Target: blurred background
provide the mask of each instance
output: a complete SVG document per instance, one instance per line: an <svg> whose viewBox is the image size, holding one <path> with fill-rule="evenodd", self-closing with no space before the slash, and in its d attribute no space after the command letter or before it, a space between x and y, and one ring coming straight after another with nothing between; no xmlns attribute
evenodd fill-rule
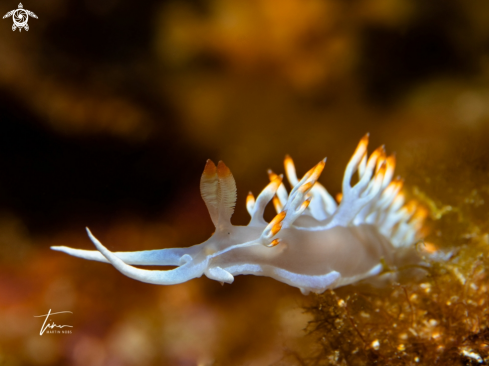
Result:
<svg viewBox="0 0 489 366"><path fill-rule="evenodd" d="M0 21L0 365L250 365L293 364L314 345L304 330L310 317L301 310L306 298L296 289L267 278L240 275L231 286L202 278L171 287L154 286L130 280L108 265L80 260L48 249L52 244L93 249L83 229L87 226L111 251L140 250L187 246L205 241L214 229L199 193L199 181L206 159L224 160L237 181L238 199L233 224L246 224L245 196L249 190L256 194L268 183L267 168L281 174L284 154L291 154L301 175L326 155L329 159L320 181L334 194L339 193L343 169L362 135L370 131L370 151L385 142L388 153L397 152L397 172L405 177L407 190L427 192L446 205L454 191L472 192L474 172L487 178L489 167L489 3L469 0L203 0L158 1L100 0L26 0L23 7L35 13L39 19L29 18L29 31L12 31L12 18ZM52 319L58 324L73 324L72 334L38 334L43 321L33 317L49 311L73 311ZM1 0L0 14L18 8L15 1Z"/></svg>

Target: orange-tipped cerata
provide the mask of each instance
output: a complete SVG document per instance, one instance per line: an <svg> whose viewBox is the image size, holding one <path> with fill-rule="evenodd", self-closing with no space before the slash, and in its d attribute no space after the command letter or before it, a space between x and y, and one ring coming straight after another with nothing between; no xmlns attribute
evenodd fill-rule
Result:
<svg viewBox="0 0 489 366"><path fill-rule="evenodd" d="M278 245L281 241L281 239L279 238L275 238L277 239L274 239L271 243L266 246L268 247L274 247Z"/></svg>
<svg viewBox="0 0 489 366"><path fill-rule="evenodd" d="M396 157L395 155L391 155L386 159L387 169L390 170L394 171L396 164Z"/></svg>
<svg viewBox="0 0 489 366"><path fill-rule="evenodd" d="M279 176L270 169L267 171L270 181L272 181Z"/></svg>
<svg viewBox="0 0 489 366"><path fill-rule="evenodd" d="M367 148L369 141L369 133L365 134L367 135L364 135L357 146L357 147L353 155L356 155L362 151L361 155L362 154L367 150Z"/></svg>

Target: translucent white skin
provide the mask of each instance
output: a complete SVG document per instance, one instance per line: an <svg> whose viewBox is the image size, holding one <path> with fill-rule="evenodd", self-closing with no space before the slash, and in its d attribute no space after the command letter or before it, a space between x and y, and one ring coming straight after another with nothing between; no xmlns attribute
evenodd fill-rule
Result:
<svg viewBox="0 0 489 366"><path fill-rule="evenodd" d="M346 169L343 184L343 197L339 206L317 180L325 164L325 159L313 168L299 181L296 176L292 161L288 156L285 162L286 172L293 189L288 195L280 176L270 173L271 182L255 200L250 193L247 202L247 208L252 218L248 226L234 226L230 222L236 197L235 182L229 170L221 161L217 167L208 160L201 182L201 192L217 230L206 242L187 248L179 248L133 252L110 252L87 230L98 251L90 251L61 247L51 248L77 257L111 263L114 267L127 276L143 282L166 285L181 283L204 275L220 282L232 283L235 275L248 274L270 277L298 288L305 294L311 291L320 293L330 288L346 285L377 274L382 270L381 260L390 265L396 264L418 238L425 212L411 203L405 207L403 196L399 193L402 182L398 179L392 182L395 161L393 157L386 158L383 147L378 149L367 159L368 134L360 142ZM263 211L273 196L278 215L268 224L263 218ZM148 270L136 268L131 265L169 265L178 267L171 270ZM350 183L352 176L358 169L359 181L352 187Z"/></svg>

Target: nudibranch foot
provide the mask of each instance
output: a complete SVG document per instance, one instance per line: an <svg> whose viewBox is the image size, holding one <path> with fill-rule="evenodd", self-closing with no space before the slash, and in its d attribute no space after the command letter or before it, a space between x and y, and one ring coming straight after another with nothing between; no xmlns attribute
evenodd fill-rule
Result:
<svg viewBox="0 0 489 366"><path fill-rule="evenodd" d="M190 247L132 252L111 252L104 246L87 230L89 237L98 251L79 250L66 247L52 247L52 249L85 259L111 263L115 268L127 276L143 282L165 285L178 284L203 275L222 283L233 283L235 275L248 274L270 277L300 289L305 294L312 292L320 293L326 290L353 283L381 273L384 262L392 268L407 258L411 261L415 252L413 244L420 239L422 224L428 212L413 201L406 203L401 191L403 182L399 177L394 179L395 155L387 156L383 146L375 150L371 155L367 156L368 134L362 138L346 168L342 185L341 199L339 205L317 179L325 167L326 159L322 160L298 180L293 160L287 155L285 159L285 172L292 188L289 194L283 182L283 176L268 171L270 182L256 198L249 192L246 202L246 208L252 218L247 226L232 225L230 219L233 213L236 200L236 184L230 171L221 160L216 166L211 160L207 161L200 183L201 194L216 229L213 235L205 242ZM263 217L264 209L272 200L277 214L268 224ZM169 270L150 270L137 268L132 265L147 265L178 266ZM354 173L358 171L358 181L353 186L351 182Z"/></svg>

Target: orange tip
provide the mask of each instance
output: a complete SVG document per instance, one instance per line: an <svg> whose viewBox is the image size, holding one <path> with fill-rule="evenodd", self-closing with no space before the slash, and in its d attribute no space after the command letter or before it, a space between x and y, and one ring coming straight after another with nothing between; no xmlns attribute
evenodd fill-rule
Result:
<svg viewBox="0 0 489 366"><path fill-rule="evenodd" d="M219 161L217 167L217 173L220 178L224 178L230 176L231 174L231 172L229 168L225 165L223 161Z"/></svg>
<svg viewBox="0 0 489 366"><path fill-rule="evenodd" d="M273 199L273 204L276 211L279 212L283 209L283 207L280 201L277 196L274 196Z"/></svg>
<svg viewBox="0 0 489 366"><path fill-rule="evenodd" d="M278 177L279 176L275 173L270 169L267 171L270 181L272 181Z"/></svg>
<svg viewBox="0 0 489 366"><path fill-rule="evenodd" d="M268 247L274 247L280 243L281 241L281 239L279 238L277 238L273 240L270 244L266 245Z"/></svg>
<svg viewBox="0 0 489 366"><path fill-rule="evenodd" d="M393 154L386 158L386 163L389 169L390 169L394 170L396 163L396 156Z"/></svg>
<svg viewBox="0 0 489 366"><path fill-rule="evenodd" d="M302 192L305 193L309 191L313 186L314 184L310 182L304 184L298 189Z"/></svg>
<svg viewBox="0 0 489 366"><path fill-rule="evenodd" d="M309 206L311 199L308 199L306 200L302 203L301 208L304 210Z"/></svg>
<svg viewBox="0 0 489 366"><path fill-rule="evenodd" d="M291 155L286 154L284 159L284 163L287 165L288 164L293 164L293 159L289 156Z"/></svg>
<svg viewBox="0 0 489 366"><path fill-rule="evenodd" d="M254 196L251 191L250 191L247 196L246 201L247 206L249 204L253 204L255 203L255 199Z"/></svg>
<svg viewBox="0 0 489 366"><path fill-rule="evenodd" d="M422 247L424 251L429 253L433 253L437 251L437 247L432 243L428 242L424 242L424 243L423 247Z"/></svg>
<svg viewBox="0 0 489 366"><path fill-rule="evenodd" d="M274 217L270 223L271 224L275 226L283 221L285 217L287 212L286 211L282 211L282 212L278 214Z"/></svg>
<svg viewBox="0 0 489 366"><path fill-rule="evenodd" d="M208 176L214 176L217 170L216 166L212 160L210 159L209 158L206 162L206 163L203 174L207 175Z"/></svg>
<svg viewBox="0 0 489 366"><path fill-rule="evenodd" d="M271 236L275 236L281 229L282 227L281 223L277 223L279 224L274 225L271 230Z"/></svg>
<svg viewBox="0 0 489 366"><path fill-rule="evenodd" d="M366 150L367 147L369 142L369 133L367 133L367 134L363 136L359 142L359 143L354 153L355 156L359 151L364 150Z"/></svg>

